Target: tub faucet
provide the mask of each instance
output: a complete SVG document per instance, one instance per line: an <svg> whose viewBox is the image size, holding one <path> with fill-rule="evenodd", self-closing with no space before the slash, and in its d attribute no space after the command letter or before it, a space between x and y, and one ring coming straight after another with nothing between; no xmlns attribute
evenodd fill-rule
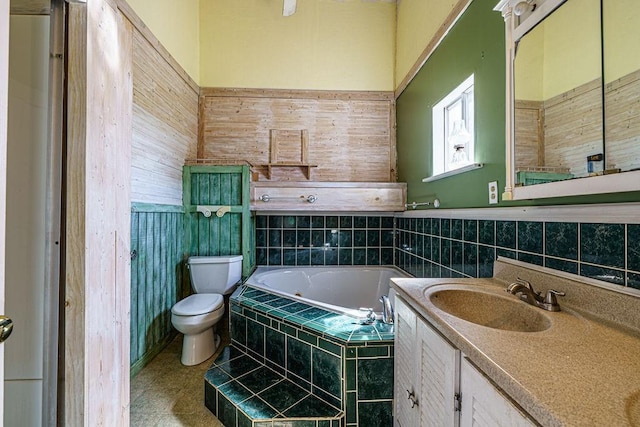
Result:
<svg viewBox="0 0 640 427"><path fill-rule="evenodd" d="M556 296L565 296L565 293L551 289L547 291L544 298L539 292L535 292L532 286L528 281L518 278L517 278L516 282L510 284L506 289L509 293L520 296L520 299L531 305L533 305L548 311L560 311Z"/></svg>
<svg viewBox="0 0 640 427"><path fill-rule="evenodd" d="M380 301L383 305L382 318L383 322L387 324L393 324L394 320L394 314L392 305L390 300L387 295L380 296Z"/></svg>
<svg viewBox="0 0 640 427"><path fill-rule="evenodd" d="M376 319L376 315L372 308L359 308L359 311L364 312L362 311L366 312L363 319L361 319L360 323L363 324L371 324L375 323Z"/></svg>

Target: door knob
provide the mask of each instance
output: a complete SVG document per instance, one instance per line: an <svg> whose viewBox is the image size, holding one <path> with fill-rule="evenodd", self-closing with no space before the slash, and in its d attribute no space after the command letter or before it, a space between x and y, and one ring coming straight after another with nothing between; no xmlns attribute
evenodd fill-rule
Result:
<svg viewBox="0 0 640 427"><path fill-rule="evenodd" d="M11 335L13 327L13 321L9 317L2 315L0 315L0 343L4 342L7 338Z"/></svg>

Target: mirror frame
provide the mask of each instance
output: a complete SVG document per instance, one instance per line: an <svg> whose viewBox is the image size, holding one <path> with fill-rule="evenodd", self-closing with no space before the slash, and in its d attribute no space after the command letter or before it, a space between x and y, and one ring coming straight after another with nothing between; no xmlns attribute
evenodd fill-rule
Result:
<svg viewBox="0 0 640 427"><path fill-rule="evenodd" d="M640 191L640 171L630 171L606 175L595 176L524 186L516 186L515 171L515 113L514 62L517 42L528 32L567 0L536 0L537 6L534 11L520 18L515 16L514 9L517 3L525 2L532 4L535 0L501 0L494 9L502 14L505 24L506 76L506 180L502 200L520 200L623 192Z"/></svg>

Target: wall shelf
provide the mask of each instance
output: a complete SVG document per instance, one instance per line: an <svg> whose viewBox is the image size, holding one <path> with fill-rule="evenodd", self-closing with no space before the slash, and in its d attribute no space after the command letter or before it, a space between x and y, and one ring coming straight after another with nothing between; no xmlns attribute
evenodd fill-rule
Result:
<svg viewBox="0 0 640 427"><path fill-rule="evenodd" d="M251 209L258 211L375 211L379 212L390 211L404 211L406 200L406 183L372 182L314 182L304 181L300 182L284 181L276 182L251 182Z"/></svg>
<svg viewBox="0 0 640 427"><path fill-rule="evenodd" d="M286 167L297 167L301 169L304 173L307 179L310 180L311 178L311 168L319 166L315 164L304 164L292 162L290 163L271 163L257 166L267 167L266 177L270 180L271 178L273 168Z"/></svg>

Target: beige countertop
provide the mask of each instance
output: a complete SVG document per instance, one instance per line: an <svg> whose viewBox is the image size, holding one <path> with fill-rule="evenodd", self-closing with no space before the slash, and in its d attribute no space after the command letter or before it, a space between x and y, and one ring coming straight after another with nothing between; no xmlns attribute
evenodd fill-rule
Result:
<svg viewBox="0 0 640 427"><path fill-rule="evenodd" d="M640 335L634 328L627 328L580 312L559 300L562 312L541 311L551 320L551 327L539 332L526 332L508 331L481 326L455 317L436 307L425 294L431 287L452 284L471 285L510 297L528 307L532 307L505 292L507 282L497 279L406 279L392 279L392 285L403 299L455 346L539 423L545 426L614 426L639 425L640 421ZM635 298L632 303L640 302L640 298Z"/></svg>

